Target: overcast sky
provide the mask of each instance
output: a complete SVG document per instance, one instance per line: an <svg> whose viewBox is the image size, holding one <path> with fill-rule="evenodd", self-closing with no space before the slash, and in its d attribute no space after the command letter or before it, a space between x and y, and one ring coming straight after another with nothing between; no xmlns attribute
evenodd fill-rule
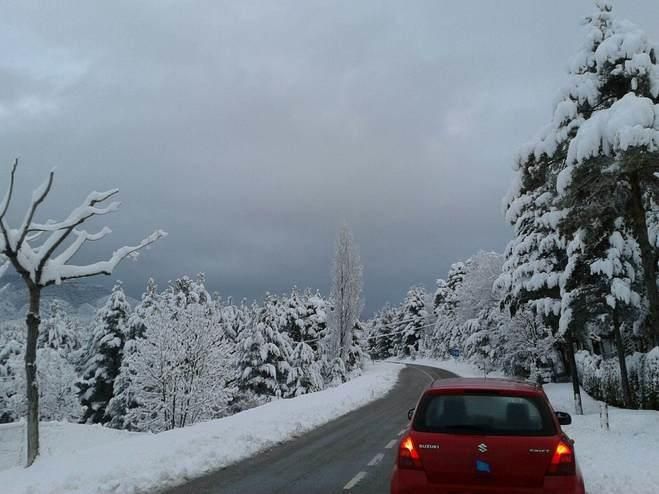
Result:
<svg viewBox="0 0 659 494"><path fill-rule="evenodd" d="M264 292L288 290L293 284L328 290L331 253L337 228L345 222L352 226L365 266L365 295L369 312L387 301L398 303L409 286L418 282L433 290L435 279L444 276L450 264L481 249L502 251L510 235L499 205L512 177L512 156L550 118L553 101L566 76L566 63L582 42L579 20L593 9L591 0L421 1L276 1L188 2L155 0L100 2L4 2L0 19L0 154L3 175L14 155L22 158L19 189L23 199L53 166L58 171L47 217L57 217L82 200L90 189L121 188L122 212L107 220L115 233L92 249L95 256L139 239L157 227L171 234L134 263L126 264L115 273L137 297L149 275L163 284L179 275L206 272L210 288L235 297L260 298ZM641 24L653 39L659 41L659 3L655 0L617 0L617 14Z"/></svg>

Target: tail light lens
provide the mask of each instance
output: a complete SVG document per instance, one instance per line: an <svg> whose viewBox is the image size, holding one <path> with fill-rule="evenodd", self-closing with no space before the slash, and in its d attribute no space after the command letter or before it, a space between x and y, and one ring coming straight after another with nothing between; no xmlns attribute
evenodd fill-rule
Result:
<svg viewBox="0 0 659 494"><path fill-rule="evenodd" d="M408 435L403 438L400 443L398 457L398 467L402 469L422 469L421 457L417 448L411 436Z"/></svg>
<svg viewBox="0 0 659 494"><path fill-rule="evenodd" d="M552 457L547 473L549 475L573 475L576 473L576 469L574 453L572 446L567 441L561 440L558 444Z"/></svg>

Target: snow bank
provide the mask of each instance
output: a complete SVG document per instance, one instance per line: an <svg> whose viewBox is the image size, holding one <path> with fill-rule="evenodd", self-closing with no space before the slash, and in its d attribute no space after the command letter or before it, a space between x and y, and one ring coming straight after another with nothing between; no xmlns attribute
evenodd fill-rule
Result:
<svg viewBox="0 0 659 494"><path fill-rule="evenodd" d="M103 442L106 429L87 426L77 426L85 429L90 442L82 445L77 431L70 438L64 427L51 454L44 454L30 469L14 468L0 472L0 482L3 494L88 494L105 493L122 494L143 492L176 484L231 464L313 429L385 395L396 384L401 366L382 363L371 366L360 376L341 386L291 399L277 401L225 418L158 434L127 434L123 437L116 436L109 442ZM46 439L46 450L53 445Z"/></svg>
<svg viewBox="0 0 659 494"><path fill-rule="evenodd" d="M80 452L100 444L108 444L137 436L139 434L103 427L99 425L84 425L62 422L42 422L40 431L41 451L42 458L56 457L65 454ZM0 471L25 464L25 448L20 446L25 443L25 422L0 424Z"/></svg>
<svg viewBox="0 0 659 494"><path fill-rule="evenodd" d="M461 360L453 359L440 359L419 358L415 359L390 359L389 362L424 366L440 368L453 373L459 376L466 377L484 377L484 372L472 364ZM490 372L486 375L489 377L503 377L502 372Z"/></svg>
<svg viewBox="0 0 659 494"><path fill-rule="evenodd" d="M599 416L600 404L582 391L584 416L572 415L573 421L572 425L563 427L567 434L574 439L577 457L584 476L588 492L592 494L657 494L659 487L659 411L627 410L609 407L610 431L601 430ZM545 384L545 390L555 409L574 413L571 383Z"/></svg>
<svg viewBox="0 0 659 494"><path fill-rule="evenodd" d="M543 386L555 410L565 411L572 414L573 423L569 426L564 426L564 430L575 442L576 454L585 479L587 491L591 494L656 494L659 489L659 411L627 410L609 407L610 431L604 431L600 425L600 403L582 390L584 416L575 416L571 383L554 383ZM420 360L411 363L442 368L466 377L482 376L482 372L468 363L454 361Z"/></svg>

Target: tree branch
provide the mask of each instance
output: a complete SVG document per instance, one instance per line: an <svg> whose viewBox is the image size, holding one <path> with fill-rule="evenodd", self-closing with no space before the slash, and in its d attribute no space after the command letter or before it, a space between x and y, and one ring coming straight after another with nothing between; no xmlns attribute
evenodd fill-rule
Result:
<svg viewBox="0 0 659 494"><path fill-rule="evenodd" d="M0 207L0 230L2 233L4 240L4 248L1 250L10 250L11 248L8 232L4 220L4 218L7 212L12 198L15 181L15 175L18 164L18 159L15 159L10 174L10 180L6 194Z"/></svg>
<svg viewBox="0 0 659 494"><path fill-rule="evenodd" d="M40 283L44 286L60 283L64 281L89 277L102 274L107 275L111 275L113 271L119 263L128 257L132 257L140 250L146 247L167 235L165 231L159 230L153 233L137 245L123 247L115 252L109 260L83 266L74 266L62 265L53 261L48 262L45 266Z"/></svg>
<svg viewBox="0 0 659 494"><path fill-rule="evenodd" d="M32 203L21 228L21 235L15 249L16 251L20 250L23 243L28 235L28 230L31 223L38 208L48 195L52 187L54 176L54 170L49 173L48 181L33 193Z"/></svg>
<svg viewBox="0 0 659 494"><path fill-rule="evenodd" d="M52 261L57 264L64 264L70 260L80 249L86 241L96 241L100 240L112 232L110 228L104 227L98 234L90 234L85 231L74 230L72 234L76 235L76 240L63 252Z"/></svg>
<svg viewBox="0 0 659 494"><path fill-rule="evenodd" d="M97 215L103 215L117 210L119 206L119 202L113 202L106 208L101 209L94 207L98 204L110 198L118 193L118 189L114 189L103 193L94 192L90 194L82 205L74 210L64 222L60 223L55 223L41 226L40 231L51 231L53 232L46 242L41 246L40 251L45 248L37 267L36 272L41 273L49 259L55 251L68 237L74 230L78 226L90 218ZM36 282L41 283L40 278Z"/></svg>

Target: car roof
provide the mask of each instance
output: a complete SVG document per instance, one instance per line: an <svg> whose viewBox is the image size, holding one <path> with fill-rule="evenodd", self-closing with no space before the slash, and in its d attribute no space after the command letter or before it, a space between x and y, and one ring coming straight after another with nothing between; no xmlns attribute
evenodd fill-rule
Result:
<svg viewBox="0 0 659 494"><path fill-rule="evenodd" d="M444 391L476 390L481 391L501 391L520 392L532 394L542 394L542 388L538 385L531 382L512 379L498 378L470 378L459 377L434 380L429 389L433 390Z"/></svg>

